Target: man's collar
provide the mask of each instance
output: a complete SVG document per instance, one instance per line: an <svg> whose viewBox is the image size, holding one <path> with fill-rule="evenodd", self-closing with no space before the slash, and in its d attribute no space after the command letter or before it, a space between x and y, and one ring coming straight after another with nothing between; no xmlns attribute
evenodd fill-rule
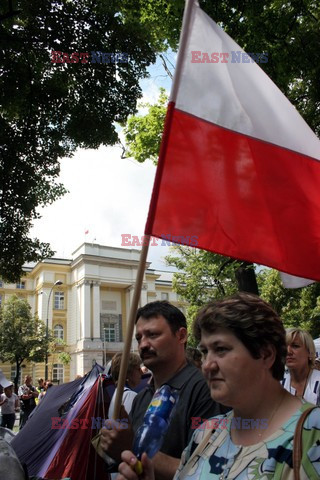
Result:
<svg viewBox="0 0 320 480"><path fill-rule="evenodd" d="M162 385L166 384L173 388L178 390L182 388L186 382L188 380L189 380L192 373L196 367L187 362L185 366L171 377L169 380L165 381ZM149 385L154 392L155 390L154 381L153 377Z"/></svg>

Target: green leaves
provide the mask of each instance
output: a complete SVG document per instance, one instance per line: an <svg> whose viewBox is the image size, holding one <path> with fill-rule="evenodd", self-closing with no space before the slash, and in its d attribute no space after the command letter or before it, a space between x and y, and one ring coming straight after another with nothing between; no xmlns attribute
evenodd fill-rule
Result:
<svg viewBox="0 0 320 480"><path fill-rule="evenodd" d="M235 270L239 263L216 254L191 247L187 247L179 245L176 245L170 248L170 253L166 258L166 264L183 271L174 273L173 280L173 288L181 298L188 302L187 317L188 323L190 327L194 317L200 307L211 300L232 294L237 291L237 283L235 277ZM192 340L188 343L192 344Z"/></svg>
<svg viewBox="0 0 320 480"><path fill-rule="evenodd" d="M161 87L159 98L157 103L152 105L148 103L141 104L141 107L147 108L148 112L146 115L139 115L129 117L124 130L126 144L128 148L126 155L134 157L134 159L141 163L149 159L153 161L154 164L157 164L165 118L168 99L164 89Z"/></svg>
<svg viewBox="0 0 320 480"><path fill-rule="evenodd" d="M36 316L32 316L31 308L27 300L18 297L13 294L0 309L0 361L14 363L20 366L23 361L28 361L39 362L44 360L48 346L48 342L46 336L46 325Z"/></svg>
<svg viewBox="0 0 320 480"><path fill-rule="evenodd" d="M67 191L57 181L60 169L59 158L73 155L77 147L88 148L97 148L101 145L113 145L119 140L114 122L123 122L136 111L136 103L141 94L139 80L147 75L147 68L155 59L152 32L139 24L140 6L129 2L99 0L93 3L86 0L41 2L34 0L26 2L16 0L12 9L12 2L2 2L0 6L0 47L1 51L0 70L0 276L7 281L17 280L21 276L23 264L31 260L36 261L53 254L48 245L29 238L29 230L34 219L40 217L38 207L53 202ZM51 63L51 51L87 53L91 59L91 52L122 53L128 54L128 63ZM134 9L130 14L127 10L129 5Z"/></svg>
<svg viewBox="0 0 320 480"><path fill-rule="evenodd" d="M279 274L277 271L270 269L265 269L258 274L259 287L262 297L272 305L279 314L285 326L285 327L298 326L309 331L311 335L315 338L320 336L320 283L314 283L306 287L297 289L288 289L284 288L281 282Z"/></svg>

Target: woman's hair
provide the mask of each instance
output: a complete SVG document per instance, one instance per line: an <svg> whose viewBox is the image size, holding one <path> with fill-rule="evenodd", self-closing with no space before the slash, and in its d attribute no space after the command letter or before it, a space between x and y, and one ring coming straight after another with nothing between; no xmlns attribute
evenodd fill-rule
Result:
<svg viewBox="0 0 320 480"><path fill-rule="evenodd" d="M117 382L119 377L121 361L122 357L122 353L118 353L113 356L111 366L111 375L114 382ZM129 357L129 361L127 373L127 378L131 376L132 373L135 368L140 367L142 362L140 356L134 353L130 353Z"/></svg>
<svg viewBox="0 0 320 480"><path fill-rule="evenodd" d="M288 345L294 342L295 337L299 337L299 338L308 351L309 355L309 360L308 362L311 367L314 368L315 364L316 355L316 351L314 342L310 334L305 330L295 327L291 328L286 329L286 337L287 345Z"/></svg>
<svg viewBox="0 0 320 480"><path fill-rule="evenodd" d="M200 341L202 331L209 333L213 333L220 328L225 328L229 330L240 340L250 353L253 358L257 359L261 357L261 350L268 345L272 345L275 347L276 357L274 363L271 368L271 373L275 379L280 380L283 378L286 354L287 353L285 331L282 322L277 314L270 305L254 294L241 292L224 299L214 301L203 307L199 312L193 323L193 332L196 339Z"/></svg>

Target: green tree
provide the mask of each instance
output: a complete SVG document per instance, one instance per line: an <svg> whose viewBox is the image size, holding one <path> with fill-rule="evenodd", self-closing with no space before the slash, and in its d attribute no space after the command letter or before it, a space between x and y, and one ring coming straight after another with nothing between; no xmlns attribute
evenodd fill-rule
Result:
<svg viewBox="0 0 320 480"><path fill-rule="evenodd" d="M149 159L153 161L154 164L157 164L165 117L168 98L165 89L161 88L159 98L157 104L141 103L140 106L147 109L148 113L145 115L130 116L126 124L124 131L126 144L128 148L126 152L126 156L133 157L139 162L143 162Z"/></svg>
<svg viewBox="0 0 320 480"><path fill-rule="evenodd" d="M261 297L270 303L282 318L283 322L286 327L299 327L307 330L315 338L320 336L320 283L317 282L305 287L297 289L287 289L283 287L279 274L276 270L270 269L264 269L258 275L258 280Z"/></svg>
<svg viewBox="0 0 320 480"><path fill-rule="evenodd" d="M40 362L44 361L51 337L46 338L46 326L38 317L32 315L30 304L25 300L13 294L4 304L0 309L0 358L2 362L9 362L16 365L16 375L14 381L16 390L21 366L24 361L31 362Z"/></svg>
<svg viewBox="0 0 320 480"><path fill-rule="evenodd" d="M39 206L47 205L65 193L64 187L56 182L59 172L59 158L72 155L78 147L87 148L96 148L100 145L114 145L118 140L115 122L124 122L128 115L135 112L137 99L142 95L138 80L147 76L147 68L155 59L154 35L152 29L139 22L143 15L140 2L133 0L77 0L71 1L9 0L0 4L0 165L0 276L9 281L15 281L21 276L23 263L38 260L53 253L48 245L28 236L33 220L40 217ZM96 56L90 52L99 52L128 55L128 62L110 63L85 63L86 59L78 57L76 63L72 63L69 56L64 58L70 63L52 63L52 52L73 53L88 53L90 58ZM157 48L161 48L161 42L157 41Z"/></svg>
<svg viewBox="0 0 320 480"><path fill-rule="evenodd" d="M166 264L179 270L180 271L173 274L173 288L176 293L188 303L187 312L187 320L189 328L189 332L191 332L191 325L196 314L200 307L211 300L229 295L237 291L237 283L235 275L236 267L240 263L214 253L180 245L176 245L170 248L170 253L166 258ZM195 346L192 335L190 333L188 343Z"/></svg>

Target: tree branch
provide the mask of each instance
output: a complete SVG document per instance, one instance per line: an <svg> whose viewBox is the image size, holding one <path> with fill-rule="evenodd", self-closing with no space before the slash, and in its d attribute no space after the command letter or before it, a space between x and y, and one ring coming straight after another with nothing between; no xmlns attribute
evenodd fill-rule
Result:
<svg viewBox="0 0 320 480"><path fill-rule="evenodd" d="M170 78L171 79L173 79L173 75L169 69L166 61L163 55L161 54L159 55L162 61L163 66L166 72Z"/></svg>

